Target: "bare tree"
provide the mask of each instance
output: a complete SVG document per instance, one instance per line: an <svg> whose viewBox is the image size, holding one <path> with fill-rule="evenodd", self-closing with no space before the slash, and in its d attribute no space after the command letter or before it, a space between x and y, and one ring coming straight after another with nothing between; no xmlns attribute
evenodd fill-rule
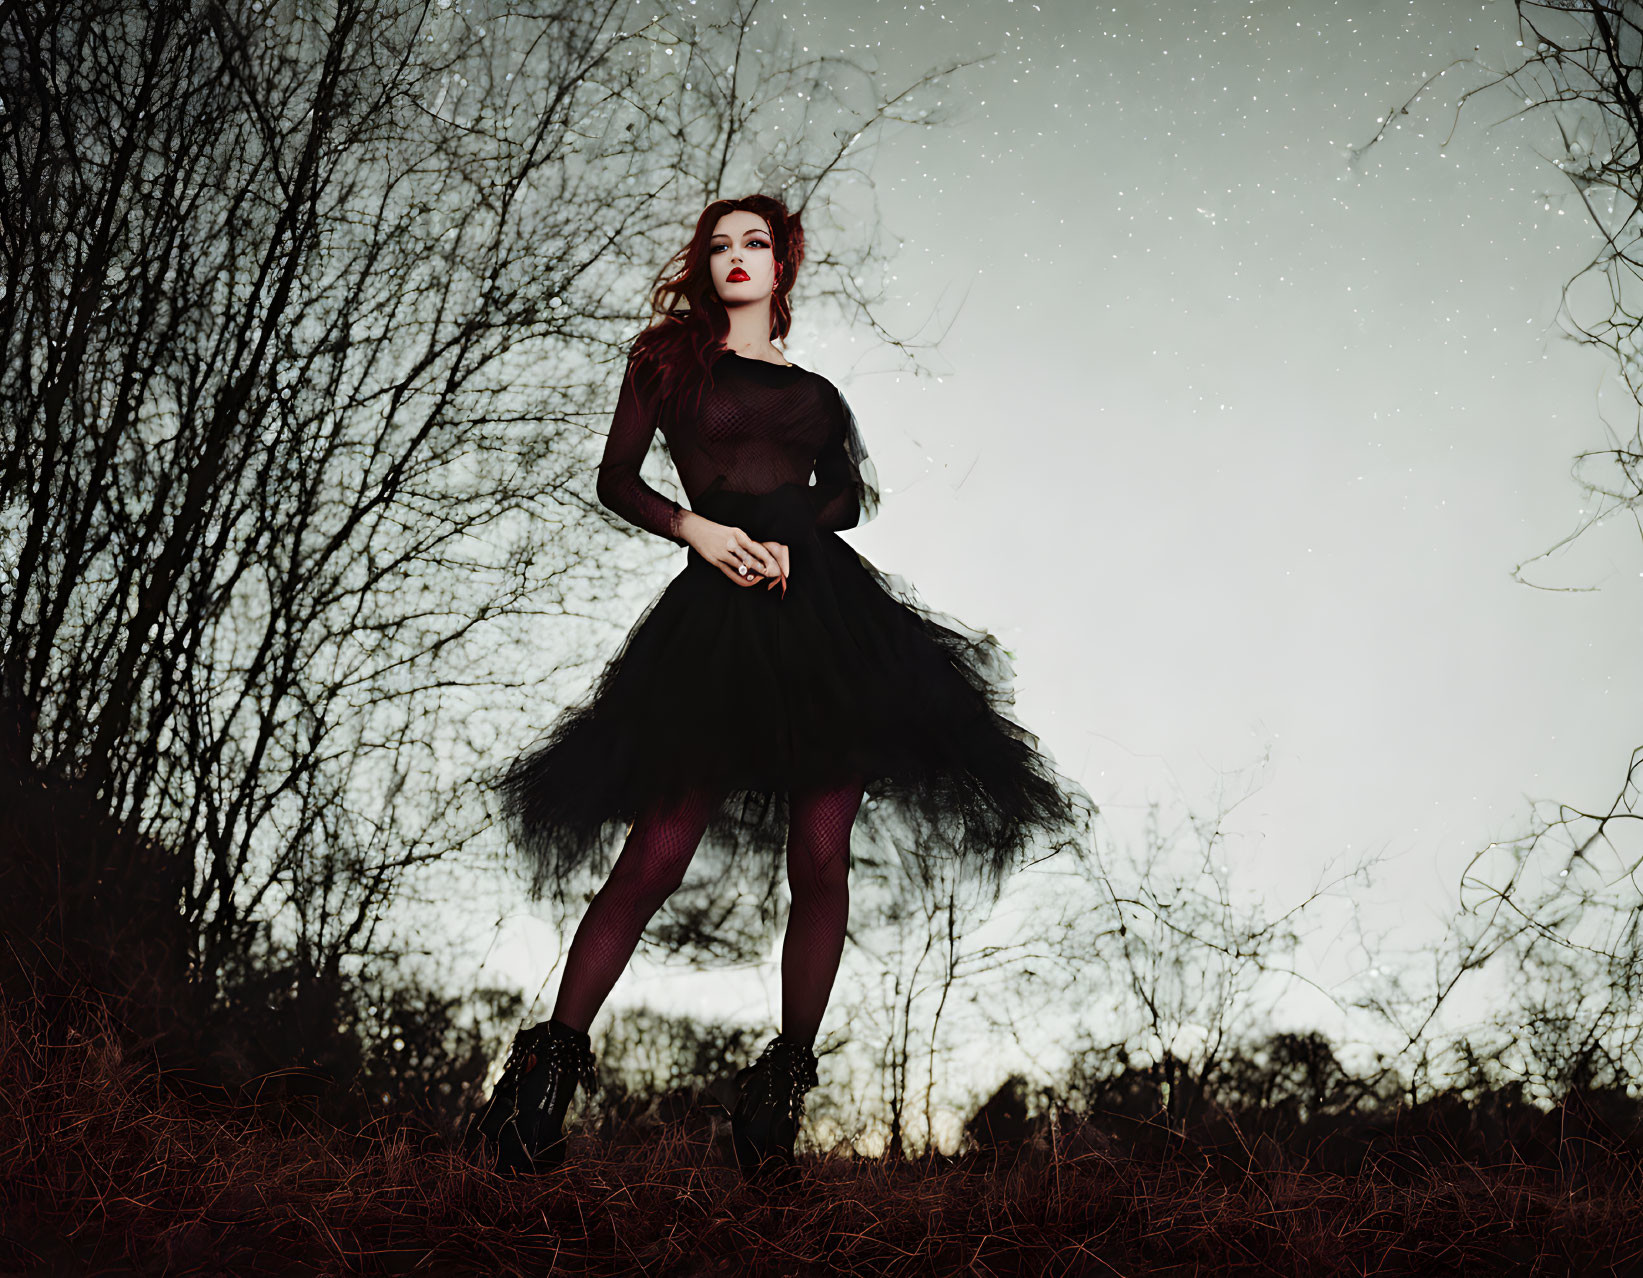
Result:
<svg viewBox="0 0 1643 1278"><path fill-rule="evenodd" d="M872 1052L870 1113L855 1116L856 1129L880 1131L889 1157L936 1148L941 1111L975 1105L970 1085L946 1082L954 1066L975 1066L977 1044L1014 1045L1045 1080L1080 1071L1097 1056L1121 1062L1128 1080L1151 1095L1154 1113L1182 1131L1260 1020L1263 1004L1305 975L1294 962L1300 921L1320 900L1369 875L1369 855L1315 887L1273 919L1262 903L1240 904L1231 891L1231 857L1224 847L1227 806L1204 818L1187 809L1179 825L1166 828L1160 804L1148 805L1139 852L1120 856L1104 823L1091 846L1062 848L1010 882L999 902L954 878L951 869L932 862L917 891L909 893L897 875L897 906L851 926L851 938L866 960L866 974L842 996L852 1039ZM1025 1079L1007 1085L988 1105L1025 1095Z"/></svg>
<svg viewBox="0 0 1643 1278"><path fill-rule="evenodd" d="M1475 1059L1477 1044L1453 1039L1444 1047L1430 1040L1459 990L1475 990L1487 971L1506 993L1491 1025L1472 1025L1485 1057L1543 1099L1636 1074L1641 1066L1636 992L1643 959L1643 899L1637 889L1643 807L1638 786L1643 747L1632 750L1616 797L1599 811L1559 802L1547 816L1536 806L1522 835L1492 842L1475 855L1462 877L1462 916L1431 956L1426 976L1382 972L1360 1000L1398 1029L1416 1066L1412 1088L1437 1071L1452 1071ZM1499 88L1513 104L1510 117L1548 118L1559 147L1544 158L1558 176L1535 202L1584 212L1601 239L1596 255L1564 287L1557 316L1569 341L1603 350L1635 403L1643 404L1643 314L1636 302L1643 220L1643 7L1634 0L1515 0L1521 57L1455 96L1455 116L1476 96ZM1512 571L1517 580L1535 589L1576 590L1530 581L1525 568L1617 518L1643 531L1643 419L1635 415L1630 435L1576 456L1575 479L1588 501L1580 527ZM1387 110L1354 158L1386 139L1392 126L1454 66L1477 62L1468 56L1426 79L1406 101Z"/></svg>
<svg viewBox="0 0 1643 1278"><path fill-rule="evenodd" d="M1086 988L1079 1001L1085 1023L1097 1016L1110 1027L1101 1037L1134 1045L1129 1060L1138 1062L1156 1097L1160 1116L1182 1131L1239 1042L1253 1035L1283 989L1302 981L1331 1003L1338 1000L1295 964L1301 919L1324 899L1370 878L1374 859L1367 853L1337 873L1325 868L1318 883L1270 918L1265 900L1241 904L1232 890L1233 860L1224 825L1241 798L1202 816L1186 804L1179 823L1167 826L1158 803L1148 804L1140 852L1115 873L1098 855L1082 862L1088 882L1116 923L1105 930L1110 942L1111 999L1102 999ZM1064 938L1060 949L1069 963L1090 946L1081 929ZM1127 1006L1117 1005L1121 990Z"/></svg>

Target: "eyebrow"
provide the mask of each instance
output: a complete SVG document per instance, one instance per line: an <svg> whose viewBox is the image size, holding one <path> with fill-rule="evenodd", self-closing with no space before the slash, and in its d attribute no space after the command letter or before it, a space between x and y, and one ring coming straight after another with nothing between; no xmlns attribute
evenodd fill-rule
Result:
<svg viewBox="0 0 1643 1278"><path fill-rule="evenodd" d="M769 233L759 228L754 228L743 232L744 236L749 235L759 235L769 239ZM715 233L710 239L726 239L731 238L727 233Z"/></svg>

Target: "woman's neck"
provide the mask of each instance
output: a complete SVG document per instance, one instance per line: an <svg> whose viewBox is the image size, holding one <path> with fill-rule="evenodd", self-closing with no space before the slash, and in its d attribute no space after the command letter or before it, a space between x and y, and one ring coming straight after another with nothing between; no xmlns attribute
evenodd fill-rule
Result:
<svg viewBox="0 0 1643 1278"><path fill-rule="evenodd" d="M781 362L787 358L770 340L770 309L768 300L761 300L758 304L742 306L729 311L729 330L723 342L727 348L745 356Z"/></svg>

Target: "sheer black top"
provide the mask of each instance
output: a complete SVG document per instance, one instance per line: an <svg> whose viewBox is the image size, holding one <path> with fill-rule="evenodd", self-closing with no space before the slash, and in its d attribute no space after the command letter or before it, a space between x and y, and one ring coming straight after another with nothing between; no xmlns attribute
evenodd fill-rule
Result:
<svg viewBox="0 0 1643 1278"><path fill-rule="evenodd" d="M687 496L694 503L704 491L722 489L746 493L766 493L785 484L804 486L817 528L841 530L874 518L879 502L876 474L847 401L826 377L795 365L779 365L724 349L713 363L698 411L685 413L658 402L653 375L646 375L630 357L599 469L597 492L600 502L633 524L682 546L687 544L679 533L681 507L641 479L639 471L659 426Z"/></svg>

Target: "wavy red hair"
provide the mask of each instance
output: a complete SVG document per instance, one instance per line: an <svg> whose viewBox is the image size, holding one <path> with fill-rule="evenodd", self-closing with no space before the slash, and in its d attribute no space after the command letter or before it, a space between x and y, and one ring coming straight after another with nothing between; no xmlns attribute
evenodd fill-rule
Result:
<svg viewBox="0 0 1643 1278"><path fill-rule="evenodd" d="M800 215L788 211L782 200L756 193L742 198L714 200L703 209L689 243L667 262L651 292L652 322L633 340L631 351L666 402L680 404L686 396L698 403L729 330L729 318L713 280L709 263L712 234L719 220L730 211L747 210L764 218L771 232L773 256L780 267L771 301L771 341L782 341L792 326L789 296L806 252Z"/></svg>

